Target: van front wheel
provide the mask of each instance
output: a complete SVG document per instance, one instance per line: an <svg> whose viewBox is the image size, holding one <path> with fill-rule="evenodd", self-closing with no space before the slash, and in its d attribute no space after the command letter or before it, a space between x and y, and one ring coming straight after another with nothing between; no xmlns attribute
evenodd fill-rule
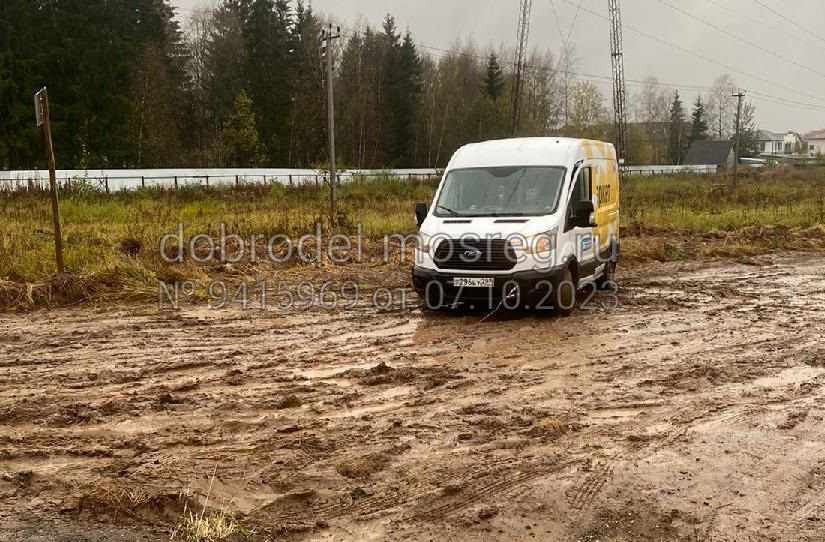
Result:
<svg viewBox="0 0 825 542"><path fill-rule="evenodd" d="M566 317L570 315L575 304L576 286L573 282L573 277L569 268L563 271L554 289L554 310L555 314Z"/></svg>

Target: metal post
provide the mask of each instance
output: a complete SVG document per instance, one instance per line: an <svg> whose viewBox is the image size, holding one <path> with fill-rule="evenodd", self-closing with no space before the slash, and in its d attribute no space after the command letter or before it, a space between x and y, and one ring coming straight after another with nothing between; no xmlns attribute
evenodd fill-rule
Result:
<svg viewBox="0 0 825 542"><path fill-rule="evenodd" d="M145 188L145 176L141 176L141 187L144 188Z"/></svg>
<svg viewBox="0 0 825 542"><path fill-rule="evenodd" d="M733 187L736 187L738 179L738 167L740 156L740 133L741 123L742 101L744 97L744 93L740 91L732 96L738 99L736 119L736 128L735 151L734 173L733 178Z"/></svg>
<svg viewBox="0 0 825 542"><path fill-rule="evenodd" d="M49 178L53 219L54 229L56 262L57 272L60 274L64 273L64 266L62 236L60 211L59 206L58 189L56 177L56 167L53 148L49 112L49 104L47 90L45 87L38 93L42 110L45 141L49 171Z"/></svg>
<svg viewBox="0 0 825 542"><path fill-rule="evenodd" d="M335 148L334 100L333 77L333 64L332 43L334 39L340 38L340 27L336 28L337 33L333 35L332 24L330 23L327 31L322 31L322 38L326 47L326 69L328 97L327 95L329 154L330 188L330 223L334 227L336 219L336 190L337 180Z"/></svg>
<svg viewBox="0 0 825 542"><path fill-rule="evenodd" d="M178 186L178 176L174 176L174 186L177 190Z"/></svg>
<svg viewBox="0 0 825 542"><path fill-rule="evenodd" d="M623 27L621 19L621 9L619 0L608 0L608 9L610 17L610 38L613 84L613 94L615 137L615 147L621 173L625 169L627 157L627 128L626 93L623 52Z"/></svg>
<svg viewBox="0 0 825 542"><path fill-rule="evenodd" d="M514 78L512 96L511 123L511 136L515 138L518 134L520 120L521 94L523 93L524 77L528 52L527 50L532 0L520 0L519 14L519 18L517 30L517 44L516 59L514 67Z"/></svg>

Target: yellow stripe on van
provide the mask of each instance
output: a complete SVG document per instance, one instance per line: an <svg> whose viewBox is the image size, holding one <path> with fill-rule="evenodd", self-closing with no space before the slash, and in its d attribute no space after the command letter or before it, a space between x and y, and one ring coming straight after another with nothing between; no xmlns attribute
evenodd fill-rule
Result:
<svg viewBox="0 0 825 542"><path fill-rule="evenodd" d="M618 237L619 228L618 217L619 180L616 166L614 164L616 158L608 143L590 140L580 140L587 161L594 160L599 162L596 167L592 179L592 189L595 194L601 187L610 185L608 198L599 198L596 214L597 226L593 232L598 238L598 249L607 249L610 245L611 235Z"/></svg>

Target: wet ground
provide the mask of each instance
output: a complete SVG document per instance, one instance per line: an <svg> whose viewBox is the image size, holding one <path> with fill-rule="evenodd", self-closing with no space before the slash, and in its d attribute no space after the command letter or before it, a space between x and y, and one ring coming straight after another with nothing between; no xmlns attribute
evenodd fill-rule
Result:
<svg viewBox="0 0 825 542"><path fill-rule="evenodd" d="M0 531L2 540L167 540L186 506L209 505L232 512L257 540L337 540L788 541L825 540L825 260L819 255L789 254L761 258L747 264L703 263L658 264L622 274L618 309L604 293L569 318L509 314L480 324L482 314L432 315L416 309L381 311L371 308L262 313L237 311L75 308L0 317Z"/></svg>

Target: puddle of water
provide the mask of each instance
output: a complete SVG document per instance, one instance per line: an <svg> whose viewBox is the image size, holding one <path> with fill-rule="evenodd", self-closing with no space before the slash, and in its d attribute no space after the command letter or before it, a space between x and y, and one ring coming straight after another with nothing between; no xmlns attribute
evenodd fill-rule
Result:
<svg viewBox="0 0 825 542"><path fill-rule="evenodd" d="M803 383L811 380L825 373L825 368L804 366L799 366L786 369L775 375L758 379L754 381L754 385L766 387L777 387Z"/></svg>

